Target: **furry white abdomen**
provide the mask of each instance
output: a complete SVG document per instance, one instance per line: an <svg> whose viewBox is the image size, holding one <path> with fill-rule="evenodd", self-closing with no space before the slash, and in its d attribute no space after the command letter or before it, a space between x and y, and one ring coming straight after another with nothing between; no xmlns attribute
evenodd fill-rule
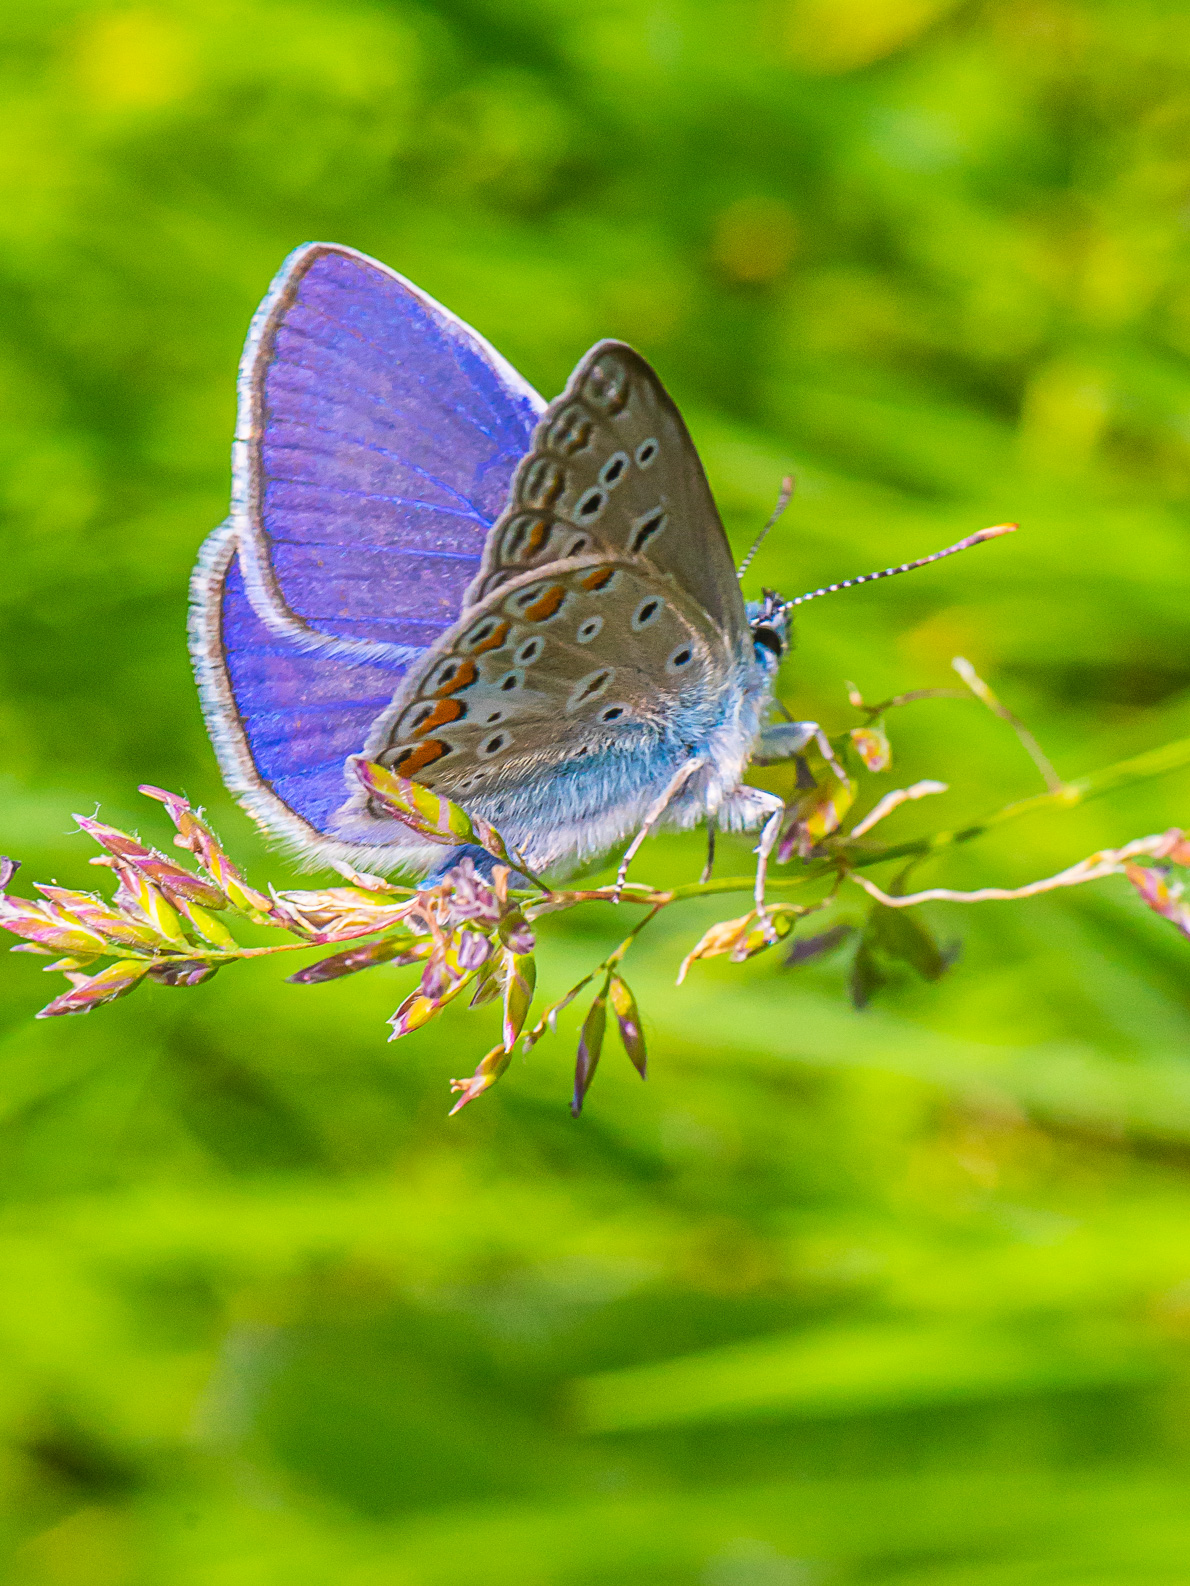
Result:
<svg viewBox="0 0 1190 1586"><path fill-rule="evenodd" d="M475 802L476 810L490 820L534 870L561 875L604 854L639 832L681 766L693 762L697 768L658 823L668 829L687 829L715 816L724 830L749 830L771 812L771 798L741 785L770 695L771 677L750 655L739 657L726 672L717 692L697 691L685 700L679 718L651 741L639 740L567 767L550 768L534 788Z"/></svg>

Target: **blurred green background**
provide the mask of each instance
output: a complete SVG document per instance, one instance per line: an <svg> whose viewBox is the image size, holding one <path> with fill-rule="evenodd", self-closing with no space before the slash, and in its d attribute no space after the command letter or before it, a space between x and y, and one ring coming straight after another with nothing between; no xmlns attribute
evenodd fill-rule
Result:
<svg viewBox="0 0 1190 1586"><path fill-rule="evenodd" d="M936 987L901 976L861 1015L846 1005L844 963L703 965L675 992L676 960L727 904L672 911L628 963L652 1050L648 1086L610 1049L580 1123L567 1116L572 1029L515 1064L498 1088L449 1124L447 1086L492 1043L486 1015L450 1014L396 1047L383 1040L409 971L291 989L274 963L240 967L189 993L152 987L86 1020L31 1021L48 992L35 958L5 958L0 995L0 1399L4 1577L20 1586L1010 1586L1190 1581L1190 948L1118 883L1032 903L927 911L964 955ZM792 464L802 489L749 580L792 592L931 550L988 523L1018 518L1023 532L937 569L807 608L782 688L795 710L847 728L846 677L869 695L951 682L950 657L969 655L1072 776L1190 732L1190 15L1174 0L427 0L197 0L126 6L52 1L5 10L0 108L0 843L36 878L95 884L69 812L93 810L166 843L164 814L134 794L141 779L188 792L260 879L293 880L222 792L184 654L186 580L200 540L225 512L236 361L250 314L286 252L309 237L348 242L396 266L480 329L549 397L595 338L622 335L651 357L689 416L736 544L747 544ZM878 789L940 776L953 791L891 818L889 838L955 825L1041 785L1009 730L972 702L919 704L891 719L896 761ZM1190 816L1183 775L1066 812L1034 816L917 874L922 884L1014 884ZM556 994L614 940L611 910L544 931L545 988ZM699 837L651 842L637 877L692 880L703 856Z"/></svg>

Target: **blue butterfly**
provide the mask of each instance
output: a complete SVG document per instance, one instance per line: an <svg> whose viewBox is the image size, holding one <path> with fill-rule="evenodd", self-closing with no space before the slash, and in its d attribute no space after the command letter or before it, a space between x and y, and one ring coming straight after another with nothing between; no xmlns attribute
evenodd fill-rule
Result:
<svg viewBox="0 0 1190 1586"><path fill-rule="evenodd" d="M262 827L309 860L438 878L463 856L425 842L378 807L352 770L361 756L429 786L489 820L534 871L562 873L632 838L620 875L646 833L660 824L685 829L705 819L727 830L760 829L757 901L784 807L777 797L742 783L750 758L796 754L819 732L815 723L764 724L792 606L821 593L744 605L730 549L701 464L679 412L648 363L623 342L601 341L581 360L562 395L548 405L482 337L397 273L349 247L313 242L288 257L253 320L241 365L230 518L205 543L192 584L191 645L204 711L227 785Z"/></svg>

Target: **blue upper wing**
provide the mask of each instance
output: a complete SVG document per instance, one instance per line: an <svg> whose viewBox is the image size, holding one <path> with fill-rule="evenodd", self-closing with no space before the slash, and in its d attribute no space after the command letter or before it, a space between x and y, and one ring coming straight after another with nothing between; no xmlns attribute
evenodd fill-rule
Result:
<svg viewBox="0 0 1190 1586"><path fill-rule="evenodd" d="M370 722L388 703L407 665L458 616L466 588L478 570L488 529L504 506L515 467L528 448L543 401L482 338L400 276L351 249L311 243L290 255L253 320L241 367L231 518L205 546L193 587L192 648L207 719L227 783L262 823L302 847L333 852L327 822L345 798L344 759L362 748Z"/></svg>

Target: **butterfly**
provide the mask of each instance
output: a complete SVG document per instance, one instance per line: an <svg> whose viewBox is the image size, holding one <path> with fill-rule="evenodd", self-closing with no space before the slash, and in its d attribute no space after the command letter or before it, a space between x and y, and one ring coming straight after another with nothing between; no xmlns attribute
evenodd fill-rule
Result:
<svg viewBox="0 0 1190 1586"><path fill-rule="evenodd" d="M379 806L353 770L362 758L423 784L490 822L532 871L562 874L632 839L620 876L648 830L712 822L726 830L761 829L756 896L782 819L782 801L742 780L758 744L769 758L798 752L818 733L817 723L765 724L792 606L821 593L744 605L733 557L697 452L678 410L649 363L622 341L600 341L582 358L561 395L548 405L480 335L395 271L349 247L311 242L289 255L253 319L241 364L230 517L205 543L192 581L191 648L204 712L226 783L260 825L308 861L440 878L464 855L426 842Z"/></svg>

